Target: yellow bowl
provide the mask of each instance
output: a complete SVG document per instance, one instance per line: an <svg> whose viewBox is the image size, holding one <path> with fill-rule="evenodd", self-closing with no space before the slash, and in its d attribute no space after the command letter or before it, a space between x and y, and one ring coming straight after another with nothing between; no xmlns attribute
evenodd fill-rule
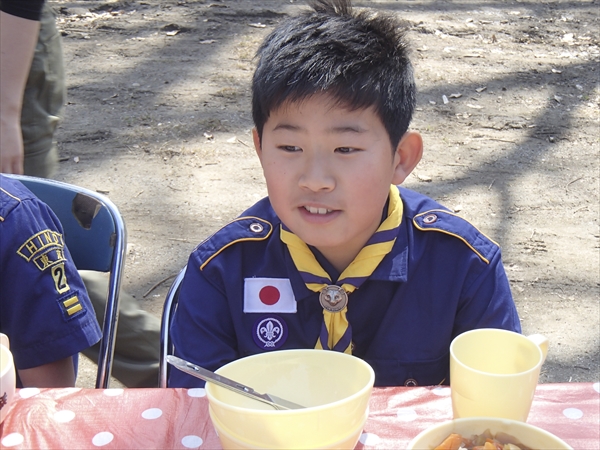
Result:
<svg viewBox="0 0 600 450"><path fill-rule="evenodd" d="M559 438L540 428L523 422L508 419L485 417L472 417L451 420L431 427L423 431L410 442L407 450L429 450L433 449L442 443L446 437L453 433L457 433L467 437L477 434L483 434L488 428L493 436L500 432L505 433L513 437L525 446L535 449L573 450L568 444Z"/></svg>
<svg viewBox="0 0 600 450"><path fill-rule="evenodd" d="M258 447L250 444L227 428L215 417L213 412L209 407L209 412L212 422L221 442L222 447L227 450L230 449L237 449L258 450L265 447ZM359 427L353 430L339 440L326 446L320 446L319 449L354 450L364 428L364 424L368 417L368 410Z"/></svg>
<svg viewBox="0 0 600 450"><path fill-rule="evenodd" d="M331 351L315 350L282 350L254 355L234 361L218 369L216 373L235 380L253 388L258 392L272 394L302 405L307 408L294 410L276 410L270 406L210 383L205 386L210 406L211 417L215 426L225 432L226 439L220 438L224 448L239 448L241 444L249 448L325 448L348 440L348 448L352 448L358 440L368 413L368 404L374 381L374 371L365 361L350 355ZM239 441L232 446L232 439Z"/></svg>

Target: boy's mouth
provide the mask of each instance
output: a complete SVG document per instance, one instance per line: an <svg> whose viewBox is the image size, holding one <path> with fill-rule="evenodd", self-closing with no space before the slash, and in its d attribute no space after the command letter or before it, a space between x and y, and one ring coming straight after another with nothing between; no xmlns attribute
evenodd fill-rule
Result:
<svg viewBox="0 0 600 450"><path fill-rule="evenodd" d="M332 212L332 210L324 208L320 208L308 206L303 206L305 210L306 210L312 214L317 214L324 215Z"/></svg>

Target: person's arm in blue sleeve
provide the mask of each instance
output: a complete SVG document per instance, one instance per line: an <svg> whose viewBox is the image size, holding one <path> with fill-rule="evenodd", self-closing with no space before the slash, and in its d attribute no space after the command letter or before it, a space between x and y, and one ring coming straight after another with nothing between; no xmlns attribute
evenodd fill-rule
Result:
<svg viewBox="0 0 600 450"><path fill-rule="evenodd" d="M475 328L499 328L521 333L520 321L510 289L509 283L501 259L501 252L498 248L485 270L478 274L476 278L466 285L462 296L462 300L457 312L454 325L454 336Z"/></svg>
<svg viewBox="0 0 600 450"><path fill-rule="evenodd" d="M1 329L9 337L21 386L51 387L73 386L75 382L77 354L101 339L101 332L81 278L64 243L62 226L48 206L20 190L10 190L16 200L1 224L3 238L0 243L0 254L2 305Z"/></svg>
<svg viewBox="0 0 600 450"><path fill-rule="evenodd" d="M225 364L238 358L236 336L227 299L223 291L207 280L199 268L200 264L195 259L193 253L188 263L185 276L181 285L177 309L174 315L170 331L175 350L175 355L183 359L213 371ZM204 381L191 376L171 367L168 383L169 387L204 387Z"/></svg>

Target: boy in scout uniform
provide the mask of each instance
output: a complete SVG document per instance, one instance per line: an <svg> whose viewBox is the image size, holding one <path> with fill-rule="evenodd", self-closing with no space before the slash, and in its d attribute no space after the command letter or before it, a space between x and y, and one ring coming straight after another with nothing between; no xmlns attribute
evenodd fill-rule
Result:
<svg viewBox="0 0 600 450"><path fill-rule="evenodd" d="M101 339L101 331L85 288L64 242L62 227L51 209L37 198L19 182L0 174L0 331L8 336L17 371L18 387L57 387L74 386L79 352L91 346Z"/></svg>
<svg viewBox="0 0 600 450"><path fill-rule="evenodd" d="M324 0L313 3L313 10L283 21L266 39L258 50L258 63L253 80L254 144L264 172L269 195L203 242L190 255L171 329L176 356L212 370L247 355L280 349L315 348L350 353L367 361L374 369L376 386L448 384L449 380L449 345L456 335L475 328L492 327L520 332L520 323L502 264L499 246L468 223L428 197L398 186L407 178L422 157L421 135L408 129L415 105L415 85L406 45L398 22L393 17L353 11L347 1ZM170 370L170 387L203 386L203 382L177 370Z"/></svg>

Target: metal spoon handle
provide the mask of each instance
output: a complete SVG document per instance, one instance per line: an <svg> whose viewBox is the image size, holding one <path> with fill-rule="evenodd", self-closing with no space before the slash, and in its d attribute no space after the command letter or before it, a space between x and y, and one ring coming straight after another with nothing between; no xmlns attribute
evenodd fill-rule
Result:
<svg viewBox="0 0 600 450"><path fill-rule="evenodd" d="M210 382L248 397L268 404L277 409L286 410L290 408L275 403L268 398L267 394L260 394L250 387L244 385L227 378L194 364L172 355L166 355L167 362L173 365L184 372L203 380L207 382Z"/></svg>

